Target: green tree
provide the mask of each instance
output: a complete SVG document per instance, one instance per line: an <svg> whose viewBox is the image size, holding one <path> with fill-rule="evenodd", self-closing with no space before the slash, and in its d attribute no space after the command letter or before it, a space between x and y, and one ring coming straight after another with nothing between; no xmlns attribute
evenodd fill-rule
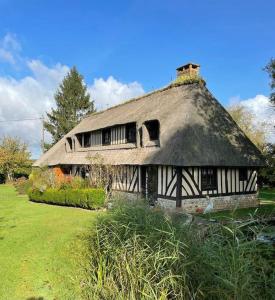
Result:
<svg viewBox="0 0 275 300"><path fill-rule="evenodd" d="M31 166L30 151L29 153L27 145L18 138L4 137L0 142L0 173L4 174L5 178L9 180L13 180L16 173L23 174L29 173Z"/></svg>
<svg viewBox="0 0 275 300"><path fill-rule="evenodd" d="M266 140L265 125L264 123L258 123L254 122L255 116L243 106L239 104L235 105L233 105L228 108L228 112L229 112L231 116L238 125L250 140L263 152L265 148L266 144Z"/></svg>
<svg viewBox="0 0 275 300"><path fill-rule="evenodd" d="M52 108L51 112L47 114L48 121L44 122L45 129L51 134L52 138L52 144L46 144L45 147L47 149L58 141L66 134L78 124L86 115L95 111L94 102L90 100L90 95L87 91L87 88L83 81L83 77L82 77L74 66L65 77L59 87L55 95L56 109Z"/></svg>
<svg viewBox="0 0 275 300"><path fill-rule="evenodd" d="M272 144L270 143L266 145L264 153L265 158L267 167L260 169L259 174L259 183L260 181L261 185L266 184L275 187L275 144Z"/></svg>
<svg viewBox="0 0 275 300"><path fill-rule="evenodd" d="M268 73L271 80L270 84L271 90L270 99L271 103L275 105L275 60L273 57L264 69L268 72Z"/></svg>

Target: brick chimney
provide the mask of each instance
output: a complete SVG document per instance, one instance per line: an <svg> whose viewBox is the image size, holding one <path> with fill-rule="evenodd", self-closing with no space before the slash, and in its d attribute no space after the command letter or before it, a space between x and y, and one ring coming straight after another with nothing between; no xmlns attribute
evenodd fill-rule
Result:
<svg viewBox="0 0 275 300"><path fill-rule="evenodd" d="M192 63L188 63L184 65L177 68L177 77L184 76L184 75L191 76L198 76L199 74L200 65Z"/></svg>

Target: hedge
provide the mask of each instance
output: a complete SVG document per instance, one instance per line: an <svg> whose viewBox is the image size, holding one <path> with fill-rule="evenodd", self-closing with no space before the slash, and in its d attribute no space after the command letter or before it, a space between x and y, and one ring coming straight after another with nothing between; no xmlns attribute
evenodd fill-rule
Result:
<svg viewBox="0 0 275 300"><path fill-rule="evenodd" d="M78 207L88 209L96 209L100 208L104 206L105 198L105 194L103 189L91 189L93 188L85 189L71 189L61 190L50 188L41 193L38 189L33 189L29 190L28 194L31 201L43 203L54 204L58 205Z"/></svg>

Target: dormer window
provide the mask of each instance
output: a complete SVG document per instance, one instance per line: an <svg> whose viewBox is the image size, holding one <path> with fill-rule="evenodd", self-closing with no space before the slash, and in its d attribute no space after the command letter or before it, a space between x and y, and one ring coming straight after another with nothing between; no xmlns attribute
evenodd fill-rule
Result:
<svg viewBox="0 0 275 300"><path fill-rule="evenodd" d="M159 121L157 120L149 120L151 121L147 121L144 123L148 132L149 137L150 141L154 141L159 140Z"/></svg>
<svg viewBox="0 0 275 300"><path fill-rule="evenodd" d="M70 137L68 137L66 138L67 142L67 147L68 145L67 151L72 151L72 138Z"/></svg>
<svg viewBox="0 0 275 300"><path fill-rule="evenodd" d="M106 128L102 130L102 144L105 145L110 145L111 143L111 128Z"/></svg>
<svg viewBox="0 0 275 300"><path fill-rule="evenodd" d="M126 142L129 143L135 143L136 141L136 123L128 123L130 124L126 124Z"/></svg>
<svg viewBox="0 0 275 300"><path fill-rule="evenodd" d="M85 132L83 135L83 144L85 145L82 145L86 148L91 146L91 132Z"/></svg>

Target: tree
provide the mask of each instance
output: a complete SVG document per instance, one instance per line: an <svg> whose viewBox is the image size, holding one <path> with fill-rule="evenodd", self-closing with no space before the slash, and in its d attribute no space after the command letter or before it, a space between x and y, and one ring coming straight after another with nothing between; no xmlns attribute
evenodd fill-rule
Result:
<svg viewBox="0 0 275 300"><path fill-rule="evenodd" d="M267 184L265 185L269 185L275 187L275 144L272 144L270 143L266 145L264 153L265 158L267 167L265 168L260 169L259 174L259 183L262 185Z"/></svg>
<svg viewBox="0 0 275 300"><path fill-rule="evenodd" d="M45 129L51 134L52 138L52 144L46 144L45 147L48 148L54 144L62 138L66 134L78 124L86 115L95 111L94 102L90 100L90 95L87 91L87 88L83 81L83 77L82 77L74 66L65 77L59 87L54 97L56 104L56 109L52 109L50 113L47 113L48 121L44 122Z"/></svg>
<svg viewBox="0 0 275 300"><path fill-rule="evenodd" d="M267 71L271 79L270 85L271 89L270 99L271 103L275 105L275 59L272 58L265 68L263 69Z"/></svg>
<svg viewBox="0 0 275 300"><path fill-rule="evenodd" d="M0 173L4 174L5 178L9 180L13 180L16 173L23 173L23 174L27 173L31 166L30 151L29 153L27 145L18 138L6 137L1 140L0 145Z"/></svg>
<svg viewBox="0 0 275 300"><path fill-rule="evenodd" d="M228 111L233 119L252 142L263 152L265 148L266 144L265 124L263 123L258 123L254 122L255 116L243 106L239 104L232 106L228 108Z"/></svg>

